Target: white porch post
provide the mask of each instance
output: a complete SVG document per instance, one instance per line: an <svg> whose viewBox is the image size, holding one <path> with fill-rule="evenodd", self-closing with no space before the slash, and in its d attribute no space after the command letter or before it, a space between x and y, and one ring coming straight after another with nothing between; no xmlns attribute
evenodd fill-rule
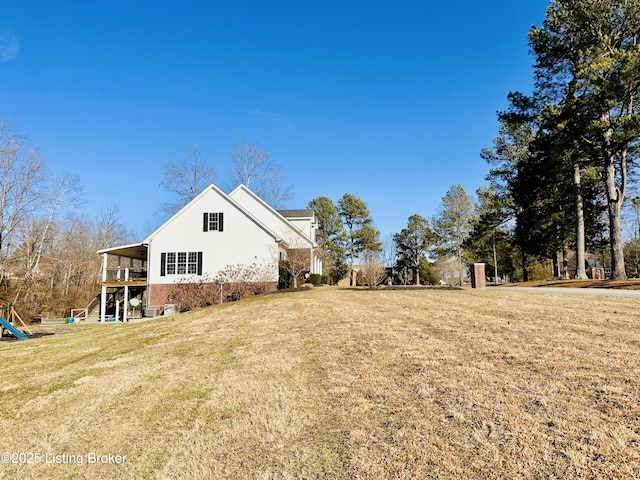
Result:
<svg viewBox="0 0 640 480"><path fill-rule="evenodd" d="M120 289L121 288L117 287L115 295L115 321L118 321L120 312Z"/></svg>
<svg viewBox="0 0 640 480"><path fill-rule="evenodd" d="M125 281L124 292L123 315L123 323L126 323L128 319L128 311L129 291L129 287L127 282L129 281L129 268L125 268Z"/></svg>
<svg viewBox="0 0 640 480"><path fill-rule="evenodd" d="M103 323L105 322L106 300L107 289L105 283L107 276L107 253L103 253L102 277L101 297L100 302L100 322Z"/></svg>

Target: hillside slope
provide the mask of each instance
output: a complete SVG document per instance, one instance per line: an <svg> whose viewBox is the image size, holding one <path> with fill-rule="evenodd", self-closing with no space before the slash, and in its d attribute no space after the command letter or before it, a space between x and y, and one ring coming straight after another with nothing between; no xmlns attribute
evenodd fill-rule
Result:
<svg viewBox="0 0 640 480"><path fill-rule="evenodd" d="M0 479L57 478L499 478L627 478L640 476L640 334L637 300L545 295L499 289L469 290L374 291L320 288L311 291L268 295L173 317L134 324L64 326L54 330L55 334L23 342L0 341L1 374L0 379L0 451L24 455L1 458Z"/></svg>

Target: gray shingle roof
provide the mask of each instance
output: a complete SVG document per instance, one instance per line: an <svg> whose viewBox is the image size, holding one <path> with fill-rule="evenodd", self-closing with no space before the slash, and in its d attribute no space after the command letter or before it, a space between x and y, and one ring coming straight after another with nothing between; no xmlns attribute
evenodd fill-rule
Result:
<svg viewBox="0 0 640 480"><path fill-rule="evenodd" d="M277 210L281 215L286 218L308 218L313 217L313 210L307 209L295 209L291 210Z"/></svg>

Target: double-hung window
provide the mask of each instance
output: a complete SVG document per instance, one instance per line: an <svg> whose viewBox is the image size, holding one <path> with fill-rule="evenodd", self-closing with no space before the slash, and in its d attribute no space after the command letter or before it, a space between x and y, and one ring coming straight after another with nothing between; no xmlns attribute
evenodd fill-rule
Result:
<svg viewBox="0 0 640 480"><path fill-rule="evenodd" d="M203 215L203 232L214 231L223 232L224 224L224 216L223 212L205 212Z"/></svg>
<svg viewBox="0 0 640 480"><path fill-rule="evenodd" d="M188 253L187 264L187 273L190 274L197 274L198 270L198 252L190 252Z"/></svg>
<svg viewBox="0 0 640 480"><path fill-rule="evenodd" d="M166 255L166 270L165 270L167 275L175 275L176 273L176 253L174 252L170 252L162 255Z"/></svg>
<svg viewBox="0 0 640 480"><path fill-rule="evenodd" d="M186 252L178 252L177 255L177 274L186 274L187 254Z"/></svg>

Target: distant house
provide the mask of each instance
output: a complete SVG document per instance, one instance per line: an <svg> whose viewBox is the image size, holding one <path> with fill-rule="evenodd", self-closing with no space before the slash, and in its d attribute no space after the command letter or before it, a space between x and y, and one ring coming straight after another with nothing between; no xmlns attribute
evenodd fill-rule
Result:
<svg viewBox="0 0 640 480"><path fill-rule="evenodd" d="M144 311L150 316L157 314L168 301L168 293L177 282L212 281L219 272L232 265L259 266L262 276L260 281L267 281L273 289L277 288L279 276L279 260L285 259L289 249L307 249L309 253L309 273L322 273L322 264L316 254L315 234L317 226L312 210L275 210L242 184L228 195L215 185L211 185L140 243L108 248L98 251L103 257L102 287L100 297L100 321L110 318L128 320L132 305L140 315ZM115 263L108 258L117 258L117 268L108 268Z"/></svg>

